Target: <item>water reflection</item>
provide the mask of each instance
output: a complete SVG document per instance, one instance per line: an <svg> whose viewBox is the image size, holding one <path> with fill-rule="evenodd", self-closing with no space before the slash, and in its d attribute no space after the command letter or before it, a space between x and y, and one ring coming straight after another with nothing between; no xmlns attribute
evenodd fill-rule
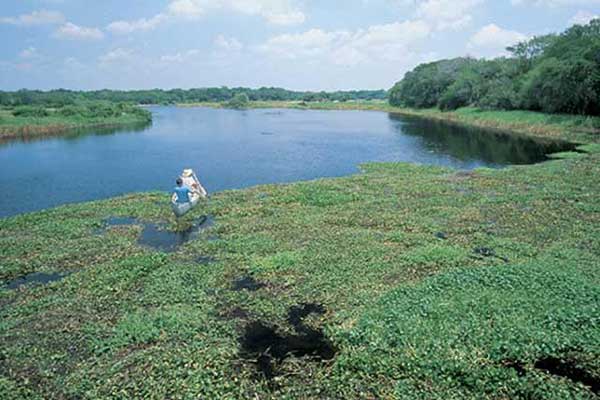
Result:
<svg viewBox="0 0 600 400"><path fill-rule="evenodd" d="M70 274L68 273L59 273L55 272L51 273L35 272L37 273L31 273L8 282L4 287L11 290L20 288L22 286L29 285L33 286L40 285L44 285L53 282L58 281L64 278Z"/></svg>
<svg viewBox="0 0 600 400"><path fill-rule="evenodd" d="M465 161L478 159L486 163L488 167L501 166L509 164L531 164L547 160L547 155L555 152L575 150L576 144L560 141L547 141L508 134L503 132L466 127L440 121L433 121L410 117L401 116L394 114L389 114L390 119L398 130L407 135L420 138L425 148L434 153L446 154L458 160Z"/></svg>
<svg viewBox="0 0 600 400"><path fill-rule="evenodd" d="M147 122L141 122L123 125L75 128L70 128L66 130L58 130L41 135L28 137L26 136L22 136L7 138L0 137L0 147L12 144L13 143L33 143L54 138L60 138L66 141L76 141L90 135L101 136L106 136L125 133L131 133L140 132L150 128L153 122L149 121Z"/></svg>
<svg viewBox="0 0 600 400"><path fill-rule="evenodd" d="M131 217L111 217L105 221L106 227L124 226L139 225L143 227L142 233L138 239L138 244L149 247L164 252L175 252L181 246L199 236L201 232L213 226L215 220L210 216L203 216L186 229L181 231L176 231L168 230L166 224L158 224L143 222Z"/></svg>

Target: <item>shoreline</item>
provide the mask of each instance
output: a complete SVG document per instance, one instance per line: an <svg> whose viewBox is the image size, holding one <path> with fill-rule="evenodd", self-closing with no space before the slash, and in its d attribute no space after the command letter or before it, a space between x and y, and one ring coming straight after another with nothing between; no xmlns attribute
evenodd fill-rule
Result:
<svg viewBox="0 0 600 400"><path fill-rule="evenodd" d="M0 143L8 142L18 140L26 141L43 139L47 137L53 137L66 136L80 130L83 131L94 129L104 129L133 127L151 124L152 120L146 120L141 119L137 120L118 122L101 122L85 124L59 124L37 125L26 125L14 127L4 126L0 126Z"/></svg>
<svg viewBox="0 0 600 400"><path fill-rule="evenodd" d="M148 124L152 123L152 113L139 107L122 103L82 102L81 104L56 107L49 105L0 107L0 141L5 142L17 139L27 140L49 136L55 136L66 135L79 130L83 131L93 129L107 129L130 126Z"/></svg>

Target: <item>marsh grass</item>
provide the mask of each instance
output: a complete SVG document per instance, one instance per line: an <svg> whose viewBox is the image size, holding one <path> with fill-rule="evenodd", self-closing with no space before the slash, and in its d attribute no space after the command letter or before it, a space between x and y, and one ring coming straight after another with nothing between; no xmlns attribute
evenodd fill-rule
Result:
<svg viewBox="0 0 600 400"><path fill-rule="evenodd" d="M66 106L61 108L45 107L0 107L0 140L23 139L60 135L87 128L106 128L150 123L152 119L151 113L135 106L126 104L107 104L100 102L91 102L73 106ZM19 113L20 108L28 112Z"/></svg>
<svg viewBox="0 0 600 400"><path fill-rule="evenodd" d="M562 360L567 366L576 363L592 380L600 377L600 303L598 255L600 251L600 146L588 144L583 155L564 154L546 163L495 170L479 169L467 173L445 168L396 163L366 164L359 175L283 185L268 185L214 194L209 204L191 212L190 219L213 214L216 224L172 254L138 246L139 226L123 226L97 232L108 217L131 217L154 223L173 223L168 196L159 192L66 206L0 220L0 279L5 282L32 272L77 272L45 286L0 290L0 392L3 398L327 398L488 398L594 399L591 385L538 368L546 360ZM312 303L322 305L322 313L307 321L313 329L322 331L338 352L331 361L285 357L271 381L257 373L257 364L243 357L239 343L246 326L256 320L275 327L282 338L295 334L287 321L290 308ZM249 275L261 285L254 290L232 290L232 282ZM488 248L502 258L477 255L476 248Z"/></svg>

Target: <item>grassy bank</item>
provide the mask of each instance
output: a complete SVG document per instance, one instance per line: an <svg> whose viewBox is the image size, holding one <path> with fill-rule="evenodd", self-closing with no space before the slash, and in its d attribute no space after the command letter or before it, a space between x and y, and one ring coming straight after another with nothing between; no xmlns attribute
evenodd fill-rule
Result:
<svg viewBox="0 0 600 400"><path fill-rule="evenodd" d="M500 130L530 136L553 139L561 139L584 143L600 141L600 117L585 116L562 114L549 114L527 111L490 111L473 108L463 108L449 112L443 112L436 108L428 109L416 109L402 108L390 106L387 101L316 102L270 101L254 101L248 103L247 108L282 108L328 110L351 110L382 111L416 117L431 119L488 129ZM205 102L202 103L178 104L182 107L202 107L223 108L224 104Z"/></svg>
<svg viewBox="0 0 600 400"><path fill-rule="evenodd" d="M86 102L75 106L53 107L30 106L12 107L6 107L0 108L0 140L7 140L19 138L24 139L47 136L51 136L79 129L106 127L110 127L148 123L152 120L151 113L136 106L120 103L115 104L99 102Z"/></svg>
<svg viewBox="0 0 600 400"><path fill-rule="evenodd" d="M269 185L219 193L189 216L191 220L210 213L217 223L173 253L164 253L138 244L143 222L162 222L171 230L175 225L165 193L147 193L70 206L0 220L0 278L6 283L33 272L72 273L61 280L45 285L0 290L0 392L3 398L157 398L366 399L391 398L421 399L506 398L593 399L600 379L600 261L600 144L587 144L585 153L566 153L547 163L496 170L481 169L470 172L398 163L364 165L364 174L284 185ZM104 220L112 216L137 217L138 224L105 228ZM289 349L299 357L281 355L281 349Z"/></svg>

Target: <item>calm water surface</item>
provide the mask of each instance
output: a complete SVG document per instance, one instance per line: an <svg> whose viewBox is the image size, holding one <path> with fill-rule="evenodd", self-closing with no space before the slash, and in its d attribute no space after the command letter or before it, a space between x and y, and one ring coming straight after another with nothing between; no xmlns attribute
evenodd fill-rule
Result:
<svg viewBox="0 0 600 400"><path fill-rule="evenodd" d="M357 172L359 163L374 161L399 161L446 166L463 169L485 166L497 168L510 164L524 164L542 161L549 152L562 150L564 145L538 143L532 140L512 137L376 112L356 111L258 110L243 111L197 108L153 107L154 121L151 126L109 131L94 131L61 137L27 142L12 142L0 144L0 217L52 207L63 204L106 198L130 192L161 190L170 190L177 175L184 167L194 168L209 191L248 187L257 184L285 182L346 175Z"/></svg>

